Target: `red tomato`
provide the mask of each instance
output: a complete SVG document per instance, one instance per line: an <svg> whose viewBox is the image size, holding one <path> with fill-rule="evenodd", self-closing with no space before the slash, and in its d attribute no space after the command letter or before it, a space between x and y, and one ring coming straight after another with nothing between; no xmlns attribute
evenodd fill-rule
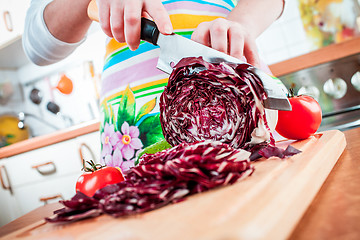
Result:
<svg viewBox="0 0 360 240"><path fill-rule="evenodd" d="M94 169L86 168L84 173L79 177L76 183L76 191L79 191L90 197L94 195L96 191L110 184L118 183L124 181L124 177L119 169L114 167L106 167L108 166L98 168L95 164L91 161L94 165L88 162Z"/></svg>
<svg viewBox="0 0 360 240"><path fill-rule="evenodd" d="M313 98L309 96L303 95L299 95L301 96L290 97L289 100L292 107L292 111L278 111L278 123L277 121L276 131L282 136L289 139L306 139L317 131L321 123L322 117L322 112L319 103Z"/></svg>

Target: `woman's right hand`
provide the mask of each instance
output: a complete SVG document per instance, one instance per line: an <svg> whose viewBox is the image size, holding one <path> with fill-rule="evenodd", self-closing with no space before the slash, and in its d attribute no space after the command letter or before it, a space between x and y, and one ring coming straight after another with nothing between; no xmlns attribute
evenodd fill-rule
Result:
<svg viewBox="0 0 360 240"><path fill-rule="evenodd" d="M139 47L140 39L141 17L151 18L156 24L159 30L163 34L171 34L173 30L169 15L160 0L97 0L97 3L99 11L99 21L102 29L109 37L113 37L117 42L126 42L131 50L135 50Z"/></svg>

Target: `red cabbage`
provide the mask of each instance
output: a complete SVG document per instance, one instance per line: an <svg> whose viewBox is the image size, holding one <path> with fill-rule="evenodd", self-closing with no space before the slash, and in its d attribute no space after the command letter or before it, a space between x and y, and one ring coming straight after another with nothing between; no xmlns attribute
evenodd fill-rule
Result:
<svg viewBox="0 0 360 240"><path fill-rule="evenodd" d="M249 159L250 153L244 150L238 149L234 149L228 145L217 141L212 141L211 140L194 143L183 143L175 147L153 154L144 154L139 164L125 173L125 181L117 184L109 185L97 191L93 197L89 197L79 192L71 199L62 201L65 207L55 212L55 216L45 219L50 222L60 222L73 221L106 213L116 217L144 212L161 207L169 203L181 201L189 195L206 191L213 188L224 185L233 184L241 178L245 177L251 174L254 169L251 165Z"/></svg>
<svg viewBox="0 0 360 240"><path fill-rule="evenodd" d="M259 154L264 157L267 158L274 156L281 158L283 158L295 155L301 152L301 151L297 149L290 145L288 145L286 149L279 148L274 146L268 146L263 148L259 150Z"/></svg>
<svg viewBox="0 0 360 240"><path fill-rule="evenodd" d="M165 139L173 146L175 146L183 142L194 142L208 139L226 143L235 148L242 148L246 149L263 142L270 142L272 137L266 119L265 112L262 102L266 97L261 80L253 73L247 69L247 65L238 65L223 63L213 64L205 61L200 57L183 58L175 67L169 78L169 81L160 99L160 120Z"/></svg>

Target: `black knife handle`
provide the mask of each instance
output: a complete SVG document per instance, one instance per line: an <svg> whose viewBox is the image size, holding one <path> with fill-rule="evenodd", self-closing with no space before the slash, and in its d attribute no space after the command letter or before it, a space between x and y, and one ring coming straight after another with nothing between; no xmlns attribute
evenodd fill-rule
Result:
<svg viewBox="0 0 360 240"><path fill-rule="evenodd" d="M158 35L159 37L159 31L155 23L155 22L145 18L142 18L141 21L141 35L140 37L141 39L153 44L153 45L157 45Z"/></svg>

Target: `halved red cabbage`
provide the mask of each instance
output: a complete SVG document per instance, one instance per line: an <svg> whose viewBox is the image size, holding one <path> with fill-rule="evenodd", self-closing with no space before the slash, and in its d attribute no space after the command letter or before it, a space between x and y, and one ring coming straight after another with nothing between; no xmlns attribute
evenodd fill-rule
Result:
<svg viewBox="0 0 360 240"><path fill-rule="evenodd" d="M125 173L125 181L117 184L109 185L97 191L92 198L85 195L79 192L70 200L61 201L66 207L55 212L55 216L45 219L50 222L60 222L73 221L106 213L116 217L144 212L158 208L172 202L177 202L182 200L187 196L196 193L205 191L222 185L226 185L234 183L238 180L251 174L254 170L249 159L250 153L244 150L238 149L234 149L228 145L217 141L206 140L206 141L191 143L183 143L175 147L153 154L144 154L139 164Z"/></svg>
<svg viewBox="0 0 360 240"><path fill-rule="evenodd" d="M184 142L195 142L208 139L215 141L220 141L229 144L231 147L248 149L257 144L271 141L272 136L266 120L265 112L262 102L266 97L261 80L257 76L247 69L248 65L238 65L223 63L213 64L205 61L200 57L189 57L181 60L174 68L164 92L160 99L160 120L165 139L173 146L177 145Z"/></svg>

